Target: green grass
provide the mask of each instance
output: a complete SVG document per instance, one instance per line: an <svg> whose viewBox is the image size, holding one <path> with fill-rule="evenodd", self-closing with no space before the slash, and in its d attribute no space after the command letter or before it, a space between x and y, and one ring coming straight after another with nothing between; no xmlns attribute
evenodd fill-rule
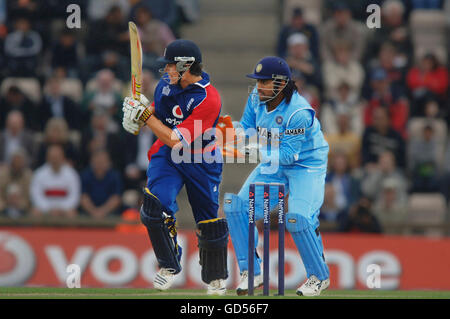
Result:
<svg viewBox="0 0 450 319"><path fill-rule="evenodd" d="M222 297L212 296L207 296L204 290L174 289L164 292L153 289L104 288L85 288L75 289L61 288L39 287L0 287L0 299L25 299L29 298L38 299L100 299L186 299L190 298L201 299L236 299L252 299L250 298L264 299L268 298L275 299L306 299L309 297L301 297L296 295L294 290L286 290L285 296L275 296L276 290L271 291L271 297L262 296L262 290L257 290L254 297L244 296L237 296L234 290L229 290L226 295ZM323 292L320 297L312 297L316 299L450 299L450 291L432 291L428 290L416 291L392 291L370 290L328 290Z"/></svg>

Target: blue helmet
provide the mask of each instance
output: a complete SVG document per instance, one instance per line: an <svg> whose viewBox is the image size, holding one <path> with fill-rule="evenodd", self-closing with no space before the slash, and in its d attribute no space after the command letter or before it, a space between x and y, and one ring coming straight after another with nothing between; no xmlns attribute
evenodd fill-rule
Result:
<svg viewBox="0 0 450 319"><path fill-rule="evenodd" d="M272 79L283 80L287 81L291 79L291 73L290 68L285 60L281 58L273 56L267 56L260 60L257 64L252 74L248 74L247 77L259 80Z"/></svg>
<svg viewBox="0 0 450 319"><path fill-rule="evenodd" d="M202 57L201 52L198 46L193 42L189 40L182 39L178 39L170 43L167 47L164 52L164 56L158 59L159 62L168 63L188 62L192 63L195 62L202 63Z"/></svg>

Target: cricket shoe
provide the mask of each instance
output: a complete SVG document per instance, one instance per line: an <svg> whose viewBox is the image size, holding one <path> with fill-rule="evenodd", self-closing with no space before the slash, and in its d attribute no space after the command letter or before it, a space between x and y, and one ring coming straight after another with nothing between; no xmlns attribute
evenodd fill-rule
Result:
<svg viewBox="0 0 450 319"><path fill-rule="evenodd" d="M158 289L163 291L169 289L172 285L176 278L176 275L174 270L169 268L161 268L157 273L154 280L154 288Z"/></svg>
<svg viewBox="0 0 450 319"><path fill-rule="evenodd" d="M218 279L210 282L207 287L207 295L215 295L222 296L226 294L226 284L224 279Z"/></svg>
<svg viewBox="0 0 450 319"><path fill-rule="evenodd" d="M244 271L242 272L240 282L236 290L237 294L237 295L241 296L242 295L247 295L248 291L248 271ZM260 275L258 275L254 276L254 287L255 289L261 287L263 284L263 277L261 273Z"/></svg>
<svg viewBox="0 0 450 319"><path fill-rule="evenodd" d="M322 281L318 279L315 275L311 275L305 283L300 287L296 290L297 295L304 296L319 296L321 292L322 291L328 288L328 287L330 283L329 279L322 280Z"/></svg>

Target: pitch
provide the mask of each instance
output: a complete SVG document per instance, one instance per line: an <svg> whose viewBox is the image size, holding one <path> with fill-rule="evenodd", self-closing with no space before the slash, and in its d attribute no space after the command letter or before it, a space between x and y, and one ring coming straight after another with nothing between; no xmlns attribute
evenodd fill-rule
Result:
<svg viewBox="0 0 450 319"><path fill-rule="evenodd" d="M270 290L270 296L262 296L262 290L255 291L255 296L237 296L234 290L229 290L226 295L221 297L213 296L207 296L205 289L174 289L164 292L153 289L108 288L81 288L77 289L42 287L0 287L0 299L104 299L186 299L190 298L197 299L450 299L450 291L410 290L385 291L379 290L326 290L318 297L301 297L296 295L294 290L285 290L285 296L275 296L277 290Z"/></svg>

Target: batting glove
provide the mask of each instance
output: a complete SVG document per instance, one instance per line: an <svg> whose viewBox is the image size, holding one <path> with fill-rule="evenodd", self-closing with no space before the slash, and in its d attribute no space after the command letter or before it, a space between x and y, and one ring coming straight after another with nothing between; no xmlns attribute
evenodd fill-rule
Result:
<svg viewBox="0 0 450 319"><path fill-rule="evenodd" d="M123 120L122 124L125 130L133 134L137 135L140 129L150 117L154 111L154 107L150 106L150 102L144 95L140 95L140 100L136 100L130 97L127 97L124 99L122 111L123 111Z"/></svg>

